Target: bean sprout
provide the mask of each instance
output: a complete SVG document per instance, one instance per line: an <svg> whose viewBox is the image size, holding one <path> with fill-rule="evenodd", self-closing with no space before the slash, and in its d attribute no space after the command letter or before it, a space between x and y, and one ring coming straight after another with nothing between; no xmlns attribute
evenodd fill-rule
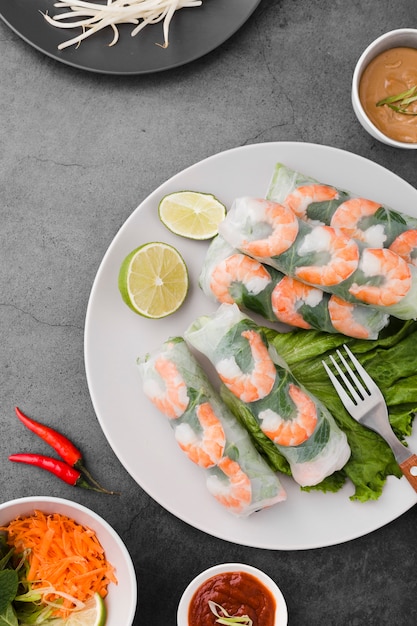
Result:
<svg viewBox="0 0 417 626"><path fill-rule="evenodd" d="M149 24L155 24L162 21L164 41L161 47L167 48L169 44L169 31L170 23L175 12L181 8L190 7L197 7L202 5L203 0L106 0L106 4L99 1L71 0L57 1L54 6L58 8L68 8L70 11L50 16L47 12L43 14L47 22L58 28L67 29L81 27L83 33L58 45L59 50L74 45L78 45L83 40L108 26L113 29L113 38L109 46L115 45L119 38L119 31L117 25L124 23L132 24L135 26L131 33L132 38Z"/></svg>

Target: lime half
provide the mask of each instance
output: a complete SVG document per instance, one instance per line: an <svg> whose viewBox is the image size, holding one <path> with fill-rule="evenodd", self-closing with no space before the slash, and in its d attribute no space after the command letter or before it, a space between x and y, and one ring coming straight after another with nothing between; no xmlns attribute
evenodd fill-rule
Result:
<svg viewBox="0 0 417 626"><path fill-rule="evenodd" d="M218 228L221 221L225 218L226 212L225 206L212 194L190 191L180 191L166 195L161 201L158 209L161 222L170 230L174 233L191 239L202 240L212 238L218 234Z"/></svg>
<svg viewBox="0 0 417 626"><path fill-rule="evenodd" d="M181 255L174 247L162 242L149 242L132 251L125 259L120 268L118 284L120 292L125 303L134 311L142 316L154 319L165 317L175 312L182 304L188 292L188 273L186 265Z"/></svg>
<svg viewBox="0 0 417 626"><path fill-rule="evenodd" d="M68 618L62 619L60 618L53 621L54 626L105 626L107 615L106 607L103 598L97 593L95 593L92 599L87 602L85 608L71 613Z"/></svg>

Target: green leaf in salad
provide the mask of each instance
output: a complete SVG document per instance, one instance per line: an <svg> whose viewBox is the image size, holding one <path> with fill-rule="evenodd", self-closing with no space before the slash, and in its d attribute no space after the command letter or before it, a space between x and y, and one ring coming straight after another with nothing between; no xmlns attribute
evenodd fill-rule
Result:
<svg viewBox="0 0 417 626"><path fill-rule="evenodd" d="M0 614L0 626L19 626L19 624L18 619L11 603L10 603L5 610L5 611Z"/></svg>
<svg viewBox="0 0 417 626"><path fill-rule="evenodd" d="M0 626L24 626L53 624L51 607L42 603L42 595L37 591L32 589L27 577L29 566L25 553L17 554L14 548L7 546L7 533L0 533Z"/></svg>
<svg viewBox="0 0 417 626"><path fill-rule="evenodd" d="M17 593L19 581L17 572L12 569L4 569L0 571L0 615L4 613L8 606L15 598Z"/></svg>

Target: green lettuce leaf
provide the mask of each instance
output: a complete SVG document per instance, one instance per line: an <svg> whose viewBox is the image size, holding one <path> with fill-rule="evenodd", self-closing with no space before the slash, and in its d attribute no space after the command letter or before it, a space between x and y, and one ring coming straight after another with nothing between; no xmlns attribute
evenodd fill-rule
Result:
<svg viewBox="0 0 417 626"><path fill-rule="evenodd" d="M376 341L355 340L341 335L331 335L317 331L295 331L288 333L279 333L270 329L264 329L268 340L287 363L295 377L327 406L338 424L346 434L352 451L351 457L342 472L351 480L355 487L355 492L351 499L363 501L376 499L380 496L388 475L401 476L401 472L389 447L379 435L357 423L345 410L323 368L322 361L343 344L347 344L380 387L387 403L391 423L397 435L401 438L410 435L414 416L417 410L417 361L416 357L417 337L417 322L393 320ZM335 490L338 483L342 484L341 477L337 476L333 484L333 477L329 477L328 484L314 487Z"/></svg>
<svg viewBox="0 0 417 626"><path fill-rule="evenodd" d="M316 489L326 492L337 492L349 478L356 490L350 498L361 501L376 500L381 494L388 475L400 478L402 474L389 447L379 435L357 423L345 410L323 368L322 361L344 344L348 345L380 387L387 403L391 424L397 436L402 440L411 434L414 416L417 411L417 321L402 321L393 319L377 340L373 341L353 339L345 336L317 331L294 330L288 333L280 333L269 328L262 329L270 343L286 362L295 378L327 406L341 429L346 433L352 453L348 462L342 470L328 477L321 483L313 487L303 487L307 492ZM290 475L290 470L287 462L274 445L263 433L248 408L223 385L220 390L223 401L250 433L256 447L274 470Z"/></svg>

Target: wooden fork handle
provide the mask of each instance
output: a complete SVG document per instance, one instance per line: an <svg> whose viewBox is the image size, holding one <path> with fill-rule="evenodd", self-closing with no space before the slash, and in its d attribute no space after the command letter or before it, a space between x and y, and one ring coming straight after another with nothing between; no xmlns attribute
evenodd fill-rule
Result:
<svg viewBox="0 0 417 626"><path fill-rule="evenodd" d="M400 468L402 472L417 493L417 455L414 454L400 464Z"/></svg>

